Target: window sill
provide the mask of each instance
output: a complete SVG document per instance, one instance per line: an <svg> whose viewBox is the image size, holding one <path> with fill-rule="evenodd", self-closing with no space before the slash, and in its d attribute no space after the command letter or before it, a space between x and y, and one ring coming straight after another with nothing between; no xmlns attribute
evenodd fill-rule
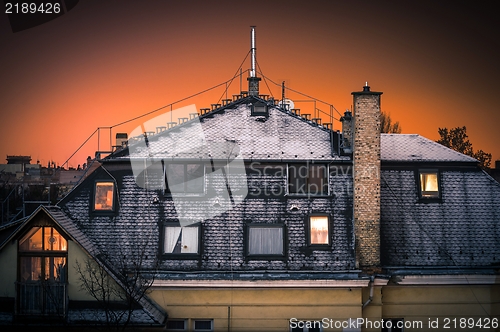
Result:
<svg viewBox="0 0 500 332"><path fill-rule="evenodd" d="M163 253L162 255L162 259L165 260L199 260L201 256L200 254L196 253L184 253L186 254L178 253L173 253L171 254L167 253Z"/></svg>

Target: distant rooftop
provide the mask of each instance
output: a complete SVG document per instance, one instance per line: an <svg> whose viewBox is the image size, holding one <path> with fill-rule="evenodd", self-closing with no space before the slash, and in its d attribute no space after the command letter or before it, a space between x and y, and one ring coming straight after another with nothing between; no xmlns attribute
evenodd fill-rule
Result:
<svg viewBox="0 0 500 332"><path fill-rule="evenodd" d="M416 134L381 134L381 161L388 161L411 162L458 162L475 163L477 160L469 156L457 152L431 140Z"/></svg>

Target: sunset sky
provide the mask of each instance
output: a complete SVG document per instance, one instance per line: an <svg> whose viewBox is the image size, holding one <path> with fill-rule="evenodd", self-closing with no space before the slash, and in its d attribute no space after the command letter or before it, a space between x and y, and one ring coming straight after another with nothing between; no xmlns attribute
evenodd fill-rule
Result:
<svg viewBox="0 0 500 332"><path fill-rule="evenodd" d="M7 155L31 155L34 164L38 159L45 167L50 159L62 165L98 127L113 126L226 81L235 75L250 48L250 26L255 24L257 36L257 60L264 75L276 82L285 81L289 87L331 104L341 113L352 106L352 91L359 91L367 80L374 91L382 91L382 109L401 124L404 133L416 133L434 140L438 139L438 128L464 126L475 149L482 149L493 154L493 161L500 158L500 107L498 103L500 74L500 56L499 19L486 2L460 1L433 3L429 1L392 1L380 3L374 1L102 1L82 0L75 8L58 18L37 27L13 33L5 14L0 15L0 103L1 125L0 164ZM200 97L176 104L175 108L195 103L197 108L208 107L224 94L223 86ZM83 164L88 155L93 156L98 147L96 134L69 162L70 167ZM155 114L112 129L112 138L118 132L129 132ZM108 150L109 131L100 130L100 150ZM229 88L229 97L240 90L238 77ZM280 98L280 89L268 81L274 96ZM270 94L263 80L260 92ZM303 96L288 94L291 99L304 100ZM246 71L250 65L248 58L242 66ZM330 112L325 105L317 104L318 108ZM246 74L243 80L243 90L247 89ZM334 121L334 127L340 130L340 122ZM311 103L304 102L304 108L310 107Z"/></svg>

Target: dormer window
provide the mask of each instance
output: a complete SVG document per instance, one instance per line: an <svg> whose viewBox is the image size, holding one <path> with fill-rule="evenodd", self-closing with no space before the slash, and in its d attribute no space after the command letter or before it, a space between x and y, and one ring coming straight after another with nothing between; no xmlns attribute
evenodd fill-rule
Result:
<svg viewBox="0 0 500 332"><path fill-rule="evenodd" d="M251 114L254 116L268 116L268 107L266 103L264 102L258 101L254 103L253 102L251 109Z"/></svg>
<svg viewBox="0 0 500 332"><path fill-rule="evenodd" d="M439 172L436 170L419 170L419 183L420 197L425 199L432 198L440 198L439 181Z"/></svg>
<svg viewBox="0 0 500 332"><path fill-rule="evenodd" d="M95 183L94 209L94 211L114 211L114 201L115 183L111 181L99 181Z"/></svg>
<svg viewBox="0 0 500 332"><path fill-rule="evenodd" d="M330 233L329 229L330 229L329 217L325 215L318 215L314 216L309 216L309 245L315 246L317 245L322 246L326 246L330 245Z"/></svg>

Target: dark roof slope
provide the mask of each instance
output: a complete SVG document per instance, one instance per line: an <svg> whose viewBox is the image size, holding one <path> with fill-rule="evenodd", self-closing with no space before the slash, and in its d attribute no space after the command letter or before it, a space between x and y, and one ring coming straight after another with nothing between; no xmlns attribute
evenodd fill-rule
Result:
<svg viewBox="0 0 500 332"><path fill-rule="evenodd" d="M475 267L500 265L500 185L485 173L477 169L462 171L440 171L442 201L424 201L418 199L415 172L408 170L388 170L382 172L381 189L381 241L382 263L386 266L442 266Z"/></svg>
<svg viewBox="0 0 500 332"><path fill-rule="evenodd" d="M182 159L208 159L221 156L225 159L230 151L222 151L228 142L236 143L242 157L246 160L333 160L350 159L332 153L331 131L322 126L274 106L269 106L269 116L251 116L251 102L257 100L250 97L237 105L228 106L154 135L148 136L148 144L142 139L134 143L132 139L129 146L130 158L140 159L148 157L157 158ZM129 154L118 157L119 154L114 158L129 158ZM200 123L202 131L201 137L199 130Z"/></svg>

